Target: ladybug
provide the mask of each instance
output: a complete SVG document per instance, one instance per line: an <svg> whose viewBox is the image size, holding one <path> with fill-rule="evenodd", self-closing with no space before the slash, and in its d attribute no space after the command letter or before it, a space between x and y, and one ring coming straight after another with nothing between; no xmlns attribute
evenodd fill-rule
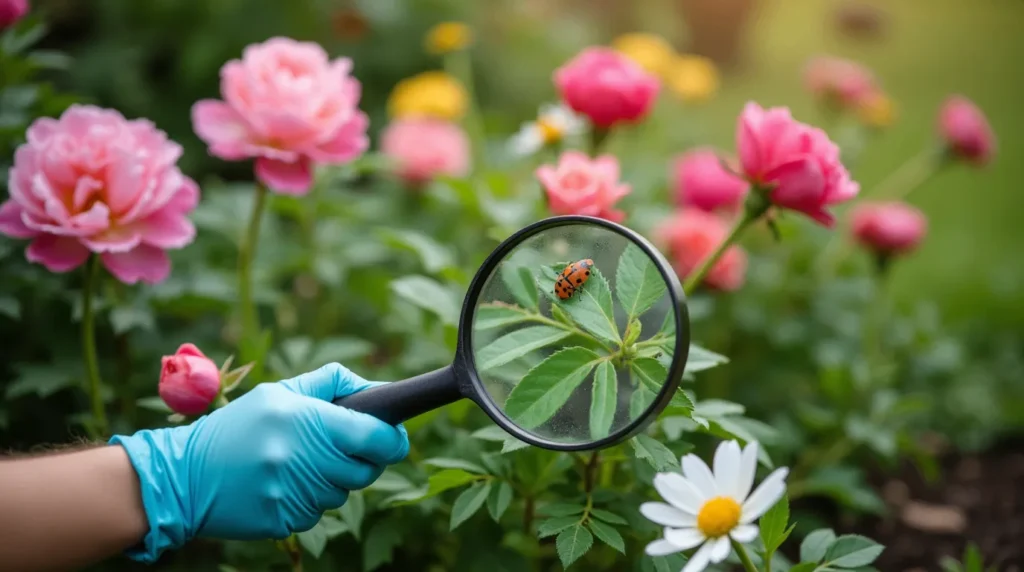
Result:
<svg viewBox="0 0 1024 572"><path fill-rule="evenodd" d="M583 259L567 266L561 273L555 284L555 293L560 299L565 300L573 296L577 291L581 289L584 283L589 279L594 263L592 259Z"/></svg>

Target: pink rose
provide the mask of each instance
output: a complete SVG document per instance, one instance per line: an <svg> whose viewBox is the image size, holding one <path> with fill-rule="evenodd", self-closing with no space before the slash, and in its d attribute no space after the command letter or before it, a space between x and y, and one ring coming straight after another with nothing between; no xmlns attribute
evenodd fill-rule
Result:
<svg viewBox="0 0 1024 572"><path fill-rule="evenodd" d="M689 209L680 212L660 226L656 231L656 240L668 252L678 274L683 278L700 268L704 261L719 247L729 234L728 224L717 216L703 211ZM713 266L702 282L712 289L724 291L734 291L740 288L744 283L747 264L746 252L738 246L731 246Z"/></svg>
<svg viewBox="0 0 1024 572"><path fill-rule="evenodd" d="M859 185L851 180L848 172L840 160L840 150L828 137L824 131L794 120L787 108L762 109L758 104L751 102L746 105L739 118L737 130L737 143L742 170L752 184L768 191L773 205L804 213L825 226L833 226L834 216L825 210L829 206L850 200L859 193Z"/></svg>
<svg viewBox="0 0 1024 572"><path fill-rule="evenodd" d="M996 143L994 135L985 116L975 104L965 97L957 95L949 97L944 103L939 113L939 131L950 151L956 156L979 166L988 163L994 155Z"/></svg>
<svg viewBox="0 0 1024 572"><path fill-rule="evenodd" d="M882 202L858 204L852 214L852 231L855 239L864 246L873 251L884 254L892 254L908 252L914 250L926 234L928 221L921 211L909 205L899 202Z"/></svg>
<svg viewBox="0 0 1024 572"><path fill-rule="evenodd" d="M306 194L312 183L312 167L314 163L336 164L354 160L368 148L368 117L357 108L361 93L360 83L349 75L353 64L348 58L329 59L327 53L318 44L285 38L273 38L261 44L250 45L243 51L243 59L228 61L221 70L221 92L224 100L201 100L192 109L193 126L198 136L207 143L211 154L226 160L256 158L255 175L269 187L279 192L297 195Z"/></svg>
<svg viewBox="0 0 1024 572"><path fill-rule="evenodd" d="M681 206L691 206L705 211L712 212L721 209L734 213L740 209L749 186L743 179L723 168L719 154L714 150L707 148L699 148L682 154L674 163L674 173L676 202Z"/></svg>
<svg viewBox="0 0 1024 572"><path fill-rule="evenodd" d="M420 185L429 181L438 176L463 176L468 172L470 161L469 141L464 131L457 125L437 119L421 118L411 118L392 122L386 127L381 135L381 151L396 162L399 176L409 184Z"/></svg>
<svg viewBox="0 0 1024 572"><path fill-rule="evenodd" d="M98 253L105 267L120 281L131 284L140 281L157 284L170 274L170 261L164 250L181 248L192 242L196 230L186 216L198 205L199 188L175 166L183 150L147 120L128 120L116 111L89 106L72 105L59 119L39 118L26 131L27 142L17 149L9 178L9 199L0 206L0 232L13 237L33 239L26 252L27 258L55 272L68 272L85 262L91 253Z"/></svg>
<svg viewBox="0 0 1024 572"><path fill-rule="evenodd" d="M625 213L612 208L616 202L631 192L631 186L619 182L620 171L618 161L614 156L606 155L593 159L580 152L569 150L562 154L557 165L542 165L536 171L536 175L542 184L547 195L549 209L556 215L580 215L598 217L620 223L625 217Z"/></svg>
<svg viewBox="0 0 1024 572"><path fill-rule="evenodd" d="M620 122L633 123L643 119L652 107L660 88L659 80L630 59L611 48L593 47L586 49L554 73L554 81L565 103L575 111L588 117L596 127L609 128Z"/></svg>
<svg viewBox="0 0 1024 572"><path fill-rule="evenodd" d="M6 29L17 22L26 15L29 10L28 0L0 0L0 30Z"/></svg>
<svg viewBox="0 0 1024 572"><path fill-rule="evenodd" d="M158 392L163 401L175 412L184 415L199 415L206 411L219 393L221 380L219 368L194 345L190 343L185 343L179 347L174 356L163 356Z"/></svg>
<svg viewBox="0 0 1024 572"><path fill-rule="evenodd" d="M805 70L804 78L807 89L820 98L847 107L856 107L866 98L879 90L875 77L869 69L854 61L828 56L819 56L811 60Z"/></svg>

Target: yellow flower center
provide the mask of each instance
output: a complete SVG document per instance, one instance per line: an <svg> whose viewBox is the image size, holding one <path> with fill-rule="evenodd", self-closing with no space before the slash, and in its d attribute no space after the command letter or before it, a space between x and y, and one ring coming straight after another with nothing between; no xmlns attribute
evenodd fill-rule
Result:
<svg viewBox="0 0 1024 572"><path fill-rule="evenodd" d="M394 118L419 117L431 117L453 121L459 120L465 113L468 103L468 95L465 89L454 77L439 71L428 71L402 80L396 85L389 98L388 103L389 114Z"/></svg>
<svg viewBox="0 0 1024 572"><path fill-rule="evenodd" d="M630 33L617 37L612 43L613 49L626 56L648 72L661 76L665 71L675 54L674 50L666 40L654 34L638 33Z"/></svg>
<svg viewBox="0 0 1024 572"><path fill-rule="evenodd" d="M868 126L881 129L890 126L895 120L896 112L894 102L884 94L876 93L865 98L860 104L857 109L858 117Z"/></svg>
<svg viewBox="0 0 1024 572"><path fill-rule="evenodd" d="M668 73L668 83L671 90L683 101L693 103L701 103L711 98L719 88L719 78L718 71L715 65L710 59L692 55L681 55L673 62Z"/></svg>
<svg viewBox="0 0 1024 572"><path fill-rule="evenodd" d="M472 33L468 26L460 22L444 22L435 26L428 32L425 43L429 52L436 54L444 54L464 49L472 42Z"/></svg>
<svg viewBox="0 0 1024 572"><path fill-rule="evenodd" d="M726 535L738 524L741 513L741 507L734 499L726 497L715 497L704 503L697 516L697 527L707 538L716 538Z"/></svg>
<svg viewBox="0 0 1024 572"><path fill-rule="evenodd" d="M539 130L540 130L542 138L545 144L552 144L562 139L562 129L554 122L547 118L542 117L537 120L536 125Z"/></svg>

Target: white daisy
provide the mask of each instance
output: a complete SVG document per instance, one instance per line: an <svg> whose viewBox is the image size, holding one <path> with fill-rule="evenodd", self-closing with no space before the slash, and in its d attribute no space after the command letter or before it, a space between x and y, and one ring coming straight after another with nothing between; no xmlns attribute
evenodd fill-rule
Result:
<svg viewBox="0 0 1024 572"><path fill-rule="evenodd" d="M750 442L742 451L736 440L719 444L714 457L714 472L697 456L690 454L682 458L682 473L658 473L652 484L667 503L649 502L640 507L641 513L650 520L665 527L664 537L649 544L645 551L652 556L662 556L698 547L681 572L701 572L711 563L719 563L726 559L731 551L730 539L746 544L758 536L760 529L753 523L778 501L784 493L788 469L780 468L771 473L751 495L756 470L758 447L757 442Z"/></svg>
<svg viewBox="0 0 1024 572"><path fill-rule="evenodd" d="M563 105L546 104L541 106L538 118L534 121L525 123L517 134L510 139L510 151L517 156L526 156L535 153L545 146L559 142L567 137L576 135L582 132L586 125L585 120Z"/></svg>

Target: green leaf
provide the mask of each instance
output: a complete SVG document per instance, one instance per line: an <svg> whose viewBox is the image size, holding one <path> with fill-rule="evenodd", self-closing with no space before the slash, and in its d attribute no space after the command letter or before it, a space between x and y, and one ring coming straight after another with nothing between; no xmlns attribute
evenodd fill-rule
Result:
<svg viewBox="0 0 1024 572"><path fill-rule="evenodd" d="M804 539L800 547L800 560L803 562L820 562L824 557L826 552L836 538L834 531L830 529L818 529L808 534Z"/></svg>
<svg viewBox="0 0 1024 572"><path fill-rule="evenodd" d="M616 296L630 318L636 318L645 312L668 291L663 277L648 256L637 245L629 244L623 252L619 260L616 275Z"/></svg>
<svg viewBox="0 0 1024 572"><path fill-rule="evenodd" d="M574 562L584 555L592 546L593 542L593 536L584 526L577 524L560 533L556 539L556 548L558 555L563 567L567 568Z"/></svg>
<svg viewBox="0 0 1024 572"><path fill-rule="evenodd" d="M762 516L759 522L760 534L763 543L768 557L780 547L792 529L787 530L789 519L789 512L788 497L785 494L781 499Z"/></svg>
<svg viewBox="0 0 1024 572"><path fill-rule="evenodd" d="M600 540L613 548L619 552L625 555L625 546L624 541L620 533L610 526L597 520L591 520L588 524L590 531Z"/></svg>
<svg viewBox="0 0 1024 572"><path fill-rule="evenodd" d="M391 520L384 520L376 523L370 530L363 544L363 572L371 572L384 564L392 562L393 556L393 551L401 542L401 532Z"/></svg>
<svg viewBox="0 0 1024 572"><path fill-rule="evenodd" d="M347 524L329 515L325 515L322 517L320 522L324 529L329 540L339 536L347 532L351 532Z"/></svg>
<svg viewBox="0 0 1024 572"><path fill-rule="evenodd" d="M423 461L423 464L444 469L461 469L472 473L481 474L486 474L487 472L484 468L477 464L460 459L455 458L435 457Z"/></svg>
<svg viewBox="0 0 1024 572"><path fill-rule="evenodd" d="M416 306L437 315L445 324L454 325L458 323L459 307L452 293L440 283L428 277L416 275L410 275L395 280L390 283L390 287L395 294Z"/></svg>
<svg viewBox="0 0 1024 572"><path fill-rule="evenodd" d="M510 393L504 404L505 414L517 424L526 429L531 429L542 424L551 418L566 402L577 387L581 384L601 358L590 350L580 347L573 347L564 349L552 355L531 369L521 381Z"/></svg>
<svg viewBox="0 0 1024 572"><path fill-rule="evenodd" d="M668 378L668 373L666 368L656 360L651 358L637 358L631 362L631 369L636 380L648 391L656 395L661 392Z"/></svg>
<svg viewBox="0 0 1024 572"><path fill-rule="evenodd" d="M365 500L361 491L351 491L348 499L344 505L339 509L339 515L357 540L360 539L360 531L363 520L365 516Z"/></svg>
<svg viewBox="0 0 1024 572"><path fill-rule="evenodd" d="M559 517L575 515L584 513L585 508L583 505L568 503L553 503L542 507L541 507L538 513L543 516L554 517Z"/></svg>
<svg viewBox="0 0 1024 572"><path fill-rule="evenodd" d="M326 546L328 539L325 528L319 522L308 530L297 534L298 540L304 549L317 559L321 556Z"/></svg>
<svg viewBox="0 0 1024 572"><path fill-rule="evenodd" d="M382 229L380 234L385 243L390 246L409 250L417 254L425 270L429 273L437 273L454 265L454 258L450 249L446 246L438 242L428 235L413 230L395 229Z"/></svg>
<svg viewBox="0 0 1024 572"><path fill-rule="evenodd" d="M591 270L592 274L582 289L577 291L576 295L566 300L561 300L554 293L555 278L547 272L540 284L552 301L568 313L579 326L601 339L618 344L621 340L615 318L611 292L607 281L596 267Z"/></svg>
<svg viewBox="0 0 1024 572"><path fill-rule="evenodd" d="M823 559L831 566L845 568L854 568L868 565L875 561L885 548L881 545L866 537L858 535L844 535L837 538L828 548Z"/></svg>
<svg viewBox="0 0 1024 572"><path fill-rule="evenodd" d="M532 273L528 268L520 266L514 266L506 263L501 265L500 275L506 287L515 300L524 307L535 310L538 310L538 295L535 281Z"/></svg>
<svg viewBox="0 0 1024 572"><path fill-rule="evenodd" d="M508 435L508 437L504 440L501 452L503 454L527 448L530 446L528 444Z"/></svg>
<svg viewBox="0 0 1024 572"><path fill-rule="evenodd" d="M480 371L486 371L504 365L529 353L540 348L553 344L569 336L570 332L563 329L542 325L537 325L524 328L511 332L500 337L476 352L475 358L477 366Z"/></svg>
<svg viewBox="0 0 1024 572"><path fill-rule="evenodd" d="M469 518L482 507L490 492L491 488L491 483L487 481L477 483L473 485L459 495L456 499L452 509L450 523L450 530L453 530Z"/></svg>
<svg viewBox="0 0 1024 572"><path fill-rule="evenodd" d="M12 320L20 320L21 316L21 310L20 301L15 297L7 295L0 296L0 315L6 316Z"/></svg>
<svg viewBox="0 0 1024 572"><path fill-rule="evenodd" d="M625 519L618 515L609 511L595 508L590 511L591 516L608 523L620 525L626 525L629 523Z"/></svg>
<svg viewBox="0 0 1024 572"><path fill-rule="evenodd" d="M495 522L499 522L501 517L508 508L511 502L513 495L513 489L507 482L503 482L498 486L493 488L487 499L487 503L488 511Z"/></svg>
<svg viewBox="0 0 1024 572"><path fill-rule="evenodd" d="M67 368L56 365L38 365L20 364L13 367L17 372L17 377L7 386L5 395L7 399L15 399L24 395L33 394L41 398L46 398L65 388L75 385L74 372Z"/></svg>
<svg viewBox="0 0 1024 572"><path fill-rule="evenodd" d="M708 399L695 404L693 414L710 419L714 419L718 417L733 415L743 415L745 412L745 406L724 400Z"/></svg>
<svg viewBox="0 0 1024 572"><path fill-rule="evenodd" d="M663 444L649 436L642 434L629 441L633 448L637 458L648 462L655 470L664 471L675 468L679 462L674 453Z"/></svg>
<svg viewBox="0 0 1024 572"><path fill-rule="evenodd" d="M371 354L374 348L373 344L361 338L346 336L339 336L326 338L319 341L312 352L301 365L301 371L308 371L329 363L344 363L365 357Z"/></svg>
<svg viewBox="0 0 1024 572"><path fill-rule="evenodd" d="M595 370L590 413L590 429L591 437L596 440L604 438L609 434L616 411L618 403L617 397L618 381L615 369L609 361L602 361Z"/></svg>
<svg viewBox="0 0 1024 572"><path fill-rule="evenodd" d="M150 410L168 414L173 412L160 396L151 396L149 397L140 398L136 400L136 405L139 407Z"/></svg>
<svg viewBox="0 0 1024 572"><path fill-rule="evenodd" d="M573 516L564 516L556 517L544 520L538 523L537 533L539 538L543 538L552 536L570 527L579 523L581 519L579 516L571 515Z"/></svg>
<svg viewBox="0 0 1024 572"><path fill-rule="evenodd" d="M698 372L707 370L729 362L728 358L694 344L690 344L685 369L685 375L690 376Z"/></svg>
<svg viewBox="0 0 1024 572"><path fill-rule="evenodd" d="M445 491L462 486L469 483L480 479L480 476L465 471L460 469L446 469L434 474L429 477L426 490L417 495L403 495L399 500L401 504L405 504L417 502L437 495Z"/></svg>
<svg viewBox="0 0 1024 572"><path fill-rule="evenodd" d="M789 572L814 572L819 569L819 565L815 562L804 562L790 568Z"/></svg>
<svg viewBox="0 0 1024 572"><path fill-rule="evenodd" d="M522 322L531 319L531 314L518 306L506 305L502 303L495 302L480 305L475 309L473 327L474 331L483 331L491 329L510 325Z"/></svg>
<svg viewBox="0 0 1024 572"><path fill-rule="evenodd" d="M113 308L109 315L111 326L115 334L121 334L136 328L144 330L151 330L155 329L155 319L152 311L148 306L138 305L132 305L130 306L118 306Z"/></svg>

